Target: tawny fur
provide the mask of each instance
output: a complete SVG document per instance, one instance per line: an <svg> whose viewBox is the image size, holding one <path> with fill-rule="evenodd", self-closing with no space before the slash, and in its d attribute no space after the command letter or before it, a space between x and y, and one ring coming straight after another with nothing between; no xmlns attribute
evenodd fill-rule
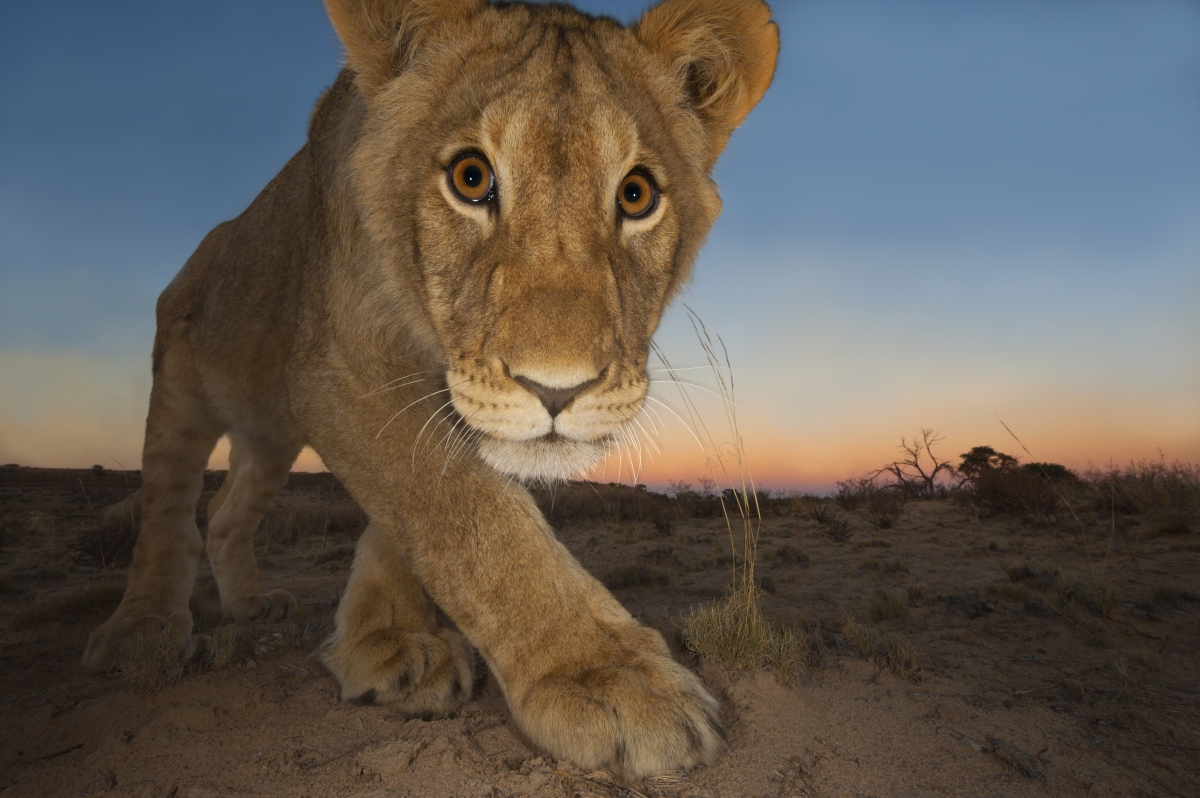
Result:
<svg viewBox="0 0 1200 798"><path fill-rule="evenodd" d="M475 657L463 634L489 665L527 737L551 755L629 778L711 762L722 745L716 703L692 673L674 662L660 634L640 625L557 541L516 477L555 479L589 466L642 407L648 346L664 307L683 283L721 204L709 173L729 136L770 85L779 37L762 0L665 0L631 29L560 6L491 5L481 0L326 0L330 16L347 50L347 68L316 105L307 143L241 216L212 230L159 299L141 492L115 512L142 517L125 597L111 619L91 636L83 661L91 671L109 667L122 638L146 626L170 627L183 641L193 628L188 603L205 544L225 611L236 618L279 618L297 606L287 591L264 589L252 556L252 534L304 444L312 446L370 516L323 660L340 682L344 700L388 702L413 715L448 714L469 698ZM450 191L445 169L464 151L483 154L495 170L498 193L490 207L467 205ZM206 545L193 521L205 463L221 434L232 439L230 474L211 503ZM615 198L620 181L635 167L650 173L662 191L658 208L643 219L622 219ZM558 389L588 384L556 417L517 378ZM436 628L439 606L462 633Z"/></svg>

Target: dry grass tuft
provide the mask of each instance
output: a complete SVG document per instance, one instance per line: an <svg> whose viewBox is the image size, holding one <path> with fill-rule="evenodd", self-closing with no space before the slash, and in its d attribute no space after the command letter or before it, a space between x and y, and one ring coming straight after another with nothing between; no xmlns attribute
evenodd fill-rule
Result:
<svg viewBox="0 0 1200 798"><path fill-rule="evenodd" d="M1019 582L1024 580L1035 579L1040 573L1036 571L1027 563L1018 566L1014 565L1005 566L1005 571L1009 578L1013 582Z"/></svg>
<svg viewBox="0 0 1200 798"><path fill-rule="evenodd" d="M869 612L872 621L877 623L886 620L906 620L908 616L908 605L906 600L898 594L880 589L875 592L870 599Z"/></svg>
<svg viewBox="0 0 1200 798"><path fill-rule="evenodd" d="M915 607L921 605L925 600L927 596L927 587L925 583L921 581L914 581L907 586L907 598L909 606Z"/></svg>
<svg viewBox="0 0 1200 798"><path fill-rule="evenodd" d="M859 622L852 617L847 620L841 631L842 640L849 648L863 658L868 659L874 655L877 641L877 637L874 631L867 625Z"/></svg>
<svg viewBox="0 0 1200 798"><path fill-rule="evenodd" d="M210 647L209 658L212 668L220 669L237 660L249 657L254 651L253 644L239 627L232 624L217 627L213 630L210 639Z"/></svg>
<svg viewBox="0 0 1200 798"><path fill-rule="evenodd" d="M696 607L683 619L682 636L689 652L711 658L731 668L743 669L772 668L780 684L786 684L797 670L815 662L815 652L807 636L791 629L773 624L762 613L757 586L739 585L723 600Z"/></svg>
<svg viewBox="0 0 1200 798"><path fill-rule="evenodd" d="M125 679L142 692L152 692L174 683L183 676L184 667L178 636L169 625L155 631L143 631L123 641L117 648L115 663Z"/></svg>
<svg viewBox="0 0 1200 798"><path fill-rule="evenodd" d="M62 592L41 598L27 604L15 612L9 623L10 631L21 631L51 620L70 620L80 615L108 614L118 605L124 593L124 584L109 580L97 580Z"/></svg>
<svg viewBox="0 0 1200 798"><path fill-rule="evenodd" d="M921 667L923 658L920 653L906 637L898 632L889 632L884 637L884 645L889 669L901 679L910 680Z"/></svg>
<svg viewBox="0 0 1200 798"><path fill-rule="evenodd" d="M922 666L924 657L905 636L898 632L884 632L874 626L861 623L851 616L843 626L840 637L843 644L864 659L874 659L878 663L883 664L898 677L906 680L911 679Z"/></svg>
<svg viewBox="0 0 1200 798"><path fill-rule="evenodd" d="M1101 571L1082 581L1072 582L1061 575L1056 576L1049 594L1052 604L1068 617L1080 610L1105 620L1111 620L1115 611L1120 606L1120 597L1115 585Z"/></svg>
<svg viewBox="0 0 1200 798"><path fill-rule="evenodd" d="M862 571L872 571L882 575L908 572L908 564L899 558L887 559L882 559L878 557L868 557L859 562L858 569Z"/></svg>
<svg viewBox="0 0 1200 798"><path fill-rule="evenodd" d="M811 565L811 558L794 545L790 544L784 544L764 550L764 559L769 560L776 560L806 568Z"/></svg>
<svg viewBox="0 0 1200 798"><path fill-rule="evenodd" d="M989 584L986 588L986 592L991 595L1007 599L1012 601L1023 602L1028 601L1031 595L1030 590L1023 585L1017 583L998 581Z"/></svg>

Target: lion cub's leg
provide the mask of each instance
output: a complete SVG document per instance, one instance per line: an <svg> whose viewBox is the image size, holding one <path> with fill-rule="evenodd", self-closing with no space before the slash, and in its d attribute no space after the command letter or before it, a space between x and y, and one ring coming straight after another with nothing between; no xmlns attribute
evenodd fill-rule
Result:
<svg viewBox="0 0 1200 798"><path fill-rule="evenodd" d="M280 488L286 483L290 467L302 447L298 442L275 446L259 443L254 448L238 437L232 436L230 471L217 494L210 502L206 550L218 586L223 610L237 620L265 619L276 620L294 612L298 603L286 590L266 591L262 586L253 550L253 536L260 522Z"/></svg>
<svg viewBox="0 0 1200 798"><path fill-rule="evenodd" d="M120 640L144 628L168 629L182 641L191 634L192 618L189 605L202 543L194 518L207 460L222 431L207 407L189 350L181 343L164 350L155 369L143 454L142 487L140 496L142 525L135 547L124 598L109 620L90 635L82 665L94 673L110 666Z"/></svg>
<svg viewBox="0 0 1200 798"><path fill-rule="evenodd" d="M347 588L337 610L335 634L325 643L320 657L339 682L343 700L358 703L389 703L411 716L435 716L453 712L471 696L475 664L473 651L464 637L455 631L437 628L435 607L400 556L396 546L371 523L359 539Z"/></svg>

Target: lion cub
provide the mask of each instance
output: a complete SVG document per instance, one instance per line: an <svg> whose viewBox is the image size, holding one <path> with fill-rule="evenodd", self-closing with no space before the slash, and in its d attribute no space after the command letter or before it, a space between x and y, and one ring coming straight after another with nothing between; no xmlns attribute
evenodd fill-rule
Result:
<svg viewBox="0 0 1200 798"><path fill-rule="evenodd" d="M297 607L290 593L261 586L251 536L304 444L310 444L370 516L323 657L347 701L388 703L414 715L451 713L470 697L477 650L494 674L521 729L550 755L628 778L711 762L722 746L717 704L693 673L673 661L660 634L639 624L558 542L519 480L559 480L591 467L643 407L648 347L665 305L680 288L721 205L710 171L732 133L771 84L778 48L778 32L762 0L665 0L630 28L562 6L457 0L326 0L329 16L346 49L347 66L315 107L306 144L239 218L213 229L159 299L141 491L129 501L140 508L142 527L122 604L89 640L83 663L94 672L110 666L118 642L142 627L168 628L184 642L193 630L189 603L201 551L206 549L225 611L235 619L282 618ZM206 541L193 521L206 461L222 434L233 442L229 475L209 506ZM461 631L436 627L439 606Z"/></svg>

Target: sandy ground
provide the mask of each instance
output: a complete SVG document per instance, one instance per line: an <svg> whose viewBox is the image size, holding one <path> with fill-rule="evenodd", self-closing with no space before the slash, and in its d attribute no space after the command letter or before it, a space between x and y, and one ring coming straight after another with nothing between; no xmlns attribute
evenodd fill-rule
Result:
<svg viewBox="0 0 1200 798"><path fill-rule="evenodd" d="M348 569L351 528L318 535L300 522L330 500L327 475L295 476L264 532L261 558L267 585L291 588L305 607L298 622L238 628L248 646L226 665L185 674L171 685L148 691L119 674L88 678L77 667L87 635L120 598L110 582L123 576L72 562L71 547L97 507L125 489L121 474L0 468L0 623L0 797L107 795L152 798L231 796L708 796L1081 796L1200 795L1200 604L1196 599L1200 541L1194 533L1149 537L1145 518L1084 516L1081 527L1039 527L1014 518L977 519L947 502L913 503L893 530L874 530L858 512L842 513L851 535L839 543L808 519L786 514L764 518L761 548L767 614L820 642L820 662L781 687L770 673L731 673L712 663L692 663L724 703L730 747L715 766L681 776L667 776L627 789L538 755L513 727L494 681L484 677L475 699L455 718L428 722L397 717L384 708L340 705L334 682L309 655L327 629ZM588 568L602 577L616 565L640 561L667 575L668 584L633 586L614 591L632 612L677 642L679 619L691 606L720 596L730 577L723 521L680 521L668 535L645 523L581 523L560 529L560 537ZM837 634L849 616L868 622L877 590L905 597L912 582L923 583L925 595L901 618L879 621L880 630L902 632L921 655L922 667L908 680L854 654ZM1009 578L1004 567L1024 565L1083 581L1102 571L1120 600L1108 620L1056 605L1044 580ZM225 621L211 607L211 580L202 578L198 591L198 633L210 633ZM339 492L337 518L350 517Z"/></svg>

